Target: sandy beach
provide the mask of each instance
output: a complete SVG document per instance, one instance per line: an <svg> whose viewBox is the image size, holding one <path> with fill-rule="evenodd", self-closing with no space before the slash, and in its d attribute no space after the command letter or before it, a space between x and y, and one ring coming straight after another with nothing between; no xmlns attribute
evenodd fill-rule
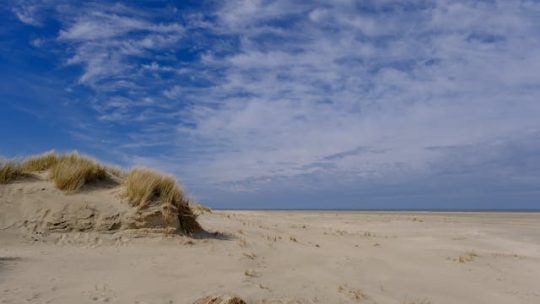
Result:
<svg viewBox="0 0 540 304"><path fill-rule="evenodd" d="M0 303L192 303L204 296L227 294L237 295L249 303L465 303L539 303L540 259L540 213L460 213L330 212L217 211L199 216L199 221L209 233L194 238L148 234L142 237L124 232L112 234L84 233L23 234L5 227L0 233Z"/></svg>

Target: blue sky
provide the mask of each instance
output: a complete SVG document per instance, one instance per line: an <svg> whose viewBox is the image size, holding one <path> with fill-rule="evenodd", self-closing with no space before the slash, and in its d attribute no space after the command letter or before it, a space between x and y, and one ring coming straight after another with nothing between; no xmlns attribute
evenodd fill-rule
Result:
<svg viewBox="0 0 540 304"><path fill-rule="evenodd" d="M10 158L50 150L67 151L75 149L101 160L128 168L135 164L153 167L175 175L195 199L217 208L529 208L540 208L540 1L246 1L12 1L0 7L0 154Z"/></svg>

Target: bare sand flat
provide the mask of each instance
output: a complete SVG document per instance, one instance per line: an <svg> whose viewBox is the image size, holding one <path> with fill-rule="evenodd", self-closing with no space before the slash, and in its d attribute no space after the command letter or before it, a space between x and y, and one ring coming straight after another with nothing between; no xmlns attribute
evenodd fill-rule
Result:
<svg viewBox="0 0 540 304"><path fill-rule="evenodd" d="M23 234L5 227L0 233L0 303L191 303L204 296L216 294L234 294L251 303L540 303L540 213L403 213L219 211L200 216L200 222L209 232L219 232L194 239L180 236L147 235L140 237L123 232L114 234L82 233L54 233L46 236Z"/></svg>

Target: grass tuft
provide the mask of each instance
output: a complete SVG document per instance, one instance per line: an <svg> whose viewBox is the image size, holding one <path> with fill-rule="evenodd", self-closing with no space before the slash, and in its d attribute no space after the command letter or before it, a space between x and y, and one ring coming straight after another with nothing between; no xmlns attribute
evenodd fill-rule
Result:
<svg viewBox="0 0 540 304"><path fill-rule="evenodd" d="M10 161L6 161L8 162L0 162L0 184L6 184L12 181L18 177L22 175L22 173L20 169L20 167L16 162Z"/></svg>
<svg viewBox="0 0 540 304"><path fill-rule="evenodd" d="M458 257L457 260L460 263L465 263L473 261L473 260L479 256L476 252L472 251L469 251L464 254Z"/></svg>
<svg viewBox="0 0 540 304"><path fill-rule="evenodd" d="M180 229L186 233L191 233L201 229L196 220L196 218L189 206L188 201L183 192L172 177L164 175L148 169L138 168L134 168L128 172L124 182L128 201L130 205L140 208L144 208L152 205L171 206L174 208L163 208L163 210L177 213L180 224Z"/></svg>
<svg viewBox="0 0 540 304"><path fill-rule="evenodd" d="M50 168L49 178L50 178L58 189L68 192L75 192L81 189L84 185L101 180L103 180L107 177L107 173L106 169L95 161L86 157L81 156L76 153L72 153L59 156L56 162Z"/></svg>
<svg viewBox="0 0 540 304"><path fill-rule="evenodd" d="M52 167L57 163L60 157L53 151L51 151L46 153L39 155L34 156L24 159L20 165L21 171L27 173L32 172L49 170Z"/></svg>
<svg viewBox="0 0 540 304"><path fill-rule="evenodd" d="M194 202L190 200L188 203L190 208L194 214L199 215L207 213L212 213L212 211L210 208L200 204Z"/></svg>
<svg viewBox="0 0 540 304"><path fill-rule="evenodd" d="M149 169L135 168L128 172L125 182L127 198L129 202L132 206L136 206L142 208L155 203L169 203L176 206L185 199L182 192L171 177L162 175Z"/></svg>

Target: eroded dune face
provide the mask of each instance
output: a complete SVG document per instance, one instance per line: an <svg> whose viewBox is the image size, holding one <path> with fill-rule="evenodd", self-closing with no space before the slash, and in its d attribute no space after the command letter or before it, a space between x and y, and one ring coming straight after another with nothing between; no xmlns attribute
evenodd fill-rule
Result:
<svg viewBox="0 0 540 304"><path fill-rule="evenodd" d="M126 201L121 184L105 182L90 186L77 193L67 194L56 188L47 178L46 173L42 174L33 174L5 185L0 185L0 228L9 228L20 229L30 232L60 232L81 231L114 232L119 230L134 229L150 229L158 231L190 233L200 229L187 205L179 208L170 204L148 204L143 207L133 207Z"/></svg>

